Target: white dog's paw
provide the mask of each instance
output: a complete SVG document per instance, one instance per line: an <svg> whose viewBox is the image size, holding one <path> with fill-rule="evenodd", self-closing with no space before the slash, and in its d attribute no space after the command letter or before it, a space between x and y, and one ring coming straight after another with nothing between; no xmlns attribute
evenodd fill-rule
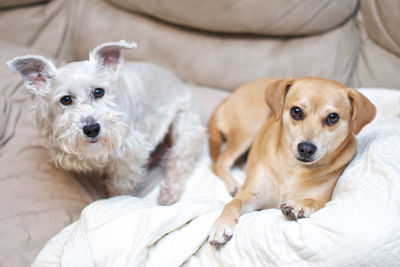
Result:
<svg viewBox="0 0 400 267"><path fill-rule="evenodd" d="M211 245L223 244L230 240L233 235L234 231L235 223L233 220L231 221L221 218L219 218L214 224L209 231L208 237L208 241L209 241Z"/></svg>
<svg viewBox="0 0 400 267"><path fill-rule="evenodd" d="M296 219L308 218L315 210L314 208L306 206L300 201L289 201L282 203L280 206L282 213L287 217L291 219L298 220Z"/></svg>
<svg viewBox="0 0 400 267"><path fill-rule="evenodd" d="M175 203L180 198L182 190L181 186L179 186L176 184L171 186L165 183L162 183L161 185L159 194L158 199L158 203L161 205L170 205Z"/></svg>

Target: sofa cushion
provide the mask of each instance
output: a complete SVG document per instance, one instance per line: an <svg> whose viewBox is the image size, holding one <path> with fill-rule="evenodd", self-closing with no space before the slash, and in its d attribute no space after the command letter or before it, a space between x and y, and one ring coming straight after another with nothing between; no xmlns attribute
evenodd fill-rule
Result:
<svg viewBox="0 0 400 267"><path fill-rule="evenodd" d="M0 30L1 40L19 45L36 48L54 57L64 56L59 53L64 52L63 46L66 44L66 39L68 35L71 16L70 10L73 1L57 0L51 1L35 1L40 4L30 5L24 7L16 8L0 9ZM7 1L13 3L19 1Z"/></svg>
<svg viewBox="0 0 400 267"><path fill-rule="evenodd" d="M0 9L6 9L16 7L20 7L28 5L36 4L50 1L52 0L15 0L11 1L7 0L0 0Z"/></svg>
<svg viewBox="0 0 400 267"><path fill-rule="evenodd" d="M203 0L200 5L197 0L187 0L183 1L179 0L145 0L107 0L111 3L128 10L152 16L171 23L202 30L213 31L227 33L246 33L279 36L295 36L319 33L330 29L342 23L353 14L357 6L357 0L344 1L339 4L333 1L327 0L288 1L274 0L264 1L260 0L256 1L226 0L221 1L209 0Z"/></svg>
<svg viewBox="0 0 400 267"><path fill-rule="evenodd" d="M264 77L287 77L318 76L349 84L351 81L358 54L358 38L356 25L353 19L333 30L323 34L299 38L268 38L251 36L211 34L199 31L195 31L171 25L143 16L121 10L114 7L103 1L89 0L81 1L74 7L80 15L75 17L72 28L76 29L71 40L72 51L76 58L82 60L88 58L88 52L98 44L109 41L123 39L138 42L138 48L125 54L126 58L131 60L150 61L172 70L186 82L216 88L231 90L246 82Z"/></svg>
<svg viewBox="0 0 400 267"><path fill-rule="evenodd" d="M360 40L360 48L358 61L353 82L353 86L358 87L376 87L397 88L400 81L400 77L398 74L400 67L400 33L397 31L400 26L400 20L398 14L398 10L400 10L400 2L396 1L381 1L377 2L368 0L361 1L361 10L357 17L358 33Z"/></svg>
<svg viewBox="0 0 400 267"><path fill-rule="evenodd" d="M399 14L400 8L400 1L384 0L363 0L361 6L361 10L363 17L365 28L368 34L369 38L390 52L400 57L400 18Z"/></svg>

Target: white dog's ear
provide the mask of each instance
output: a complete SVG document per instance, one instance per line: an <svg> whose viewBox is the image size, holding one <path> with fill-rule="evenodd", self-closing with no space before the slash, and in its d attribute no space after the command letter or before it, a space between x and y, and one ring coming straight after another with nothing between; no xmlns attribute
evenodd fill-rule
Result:
<svg viewBox="0 0 400 267"><path fill-rule="evenodd" d="M122 65L122 61L121 50L124 49L130 49L138 47L136 43L128 42L122 40L118 42L111 42L103 44L98 46L90 52L89 57L91 61L95 61L101 68L105 68L117 72Z"/></svg>
<svg viewBox="0 0 400 267"><path fill-rule="evenodd" d="M50 91L50 81L54 76L57 70L51 61L41 56L36 56L28 55L26 56L17 57L7 62L8 67L13 71L18 72L22 75L26 87L30 89L34 93L40 95L44 95Z"/></svg>
<svg viewBox="0 0 400 267"><path fill-rule="evenodd" d="M278 80L269 84L265 90L265 99L267 104L271 110L276 120L279 120L281 116L284 104L284 100L287 93L287 92L292 84L293 84L294 80L293 78L287 78L289 79L284 79Z"/></svg>
<svg viewBox="0 0 400 267"><path fill-rule="evenodd" d="M353 88L348 88L348 96L352 105L352 113L351 126L353 134L356 135L360 132L365 125L369 123L375 118L376 112L376 108L369 100L369 99L355 89Z"/></svg>

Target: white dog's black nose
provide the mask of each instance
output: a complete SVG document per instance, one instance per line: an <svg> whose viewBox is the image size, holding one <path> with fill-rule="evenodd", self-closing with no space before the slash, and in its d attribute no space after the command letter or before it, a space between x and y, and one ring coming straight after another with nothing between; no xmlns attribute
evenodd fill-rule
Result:
<svg viewBox="0 0 400 267"><path fill-rule="evenodd" d="M100 125L97 123L89 125L83 127L83 131L86 136L93 138L99 135L100 129Z"/></svg>
<svg viewBox="0 0 400 267"><path fill-rule="evenodd" d="M311 143L309 142L302 142L298 144L298 151L300 155L302 161L307 161L305 162L311 161L312 157L315 153L317 149L317 147Z"/></svg>

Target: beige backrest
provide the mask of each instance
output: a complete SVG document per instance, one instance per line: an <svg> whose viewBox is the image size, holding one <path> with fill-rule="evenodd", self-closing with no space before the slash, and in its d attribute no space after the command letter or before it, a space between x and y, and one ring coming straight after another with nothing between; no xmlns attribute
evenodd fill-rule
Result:
<svg viewBox="0 0 400 267"><path fill-rule="evenodd" d="M333 1L323 0L271 1L207 0L202 1L188 0L184 1L174 0L55 0L21 8L7 8L0 11L0 33L2 39L33 47L66 61L86 59L90 50L99 43L114 40L124 39L138 42L139 48L125 55L130 60L151 61L175 71L186 82L229 90L233 89L247 81L267 76L284 77L318 76L336 80L351 86L372 86L397 87L400 80L398 73L400 67L399 50L399 18L400 2L387 0L382 1L366 0Z"/></svg>

